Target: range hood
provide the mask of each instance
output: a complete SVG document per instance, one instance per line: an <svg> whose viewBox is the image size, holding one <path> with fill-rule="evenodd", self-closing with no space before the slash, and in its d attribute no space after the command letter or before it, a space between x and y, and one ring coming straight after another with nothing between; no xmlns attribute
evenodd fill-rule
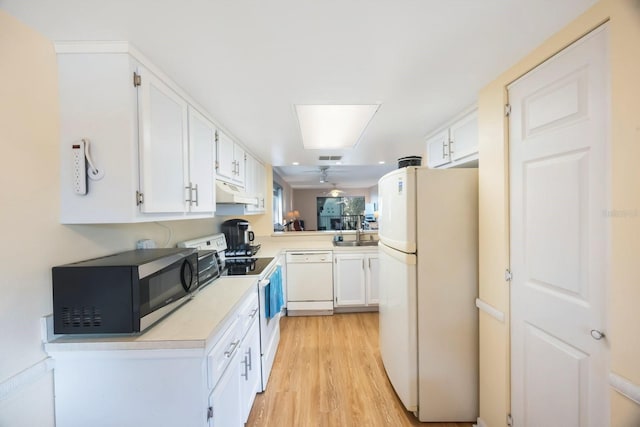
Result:
<svg viewBox="0 0 640 427"><path fill-rule="evenodd" d="M221 204L243 204L258 205L258 197L244 193L243 189L232 184L216 180L216 203Z"/></svg>

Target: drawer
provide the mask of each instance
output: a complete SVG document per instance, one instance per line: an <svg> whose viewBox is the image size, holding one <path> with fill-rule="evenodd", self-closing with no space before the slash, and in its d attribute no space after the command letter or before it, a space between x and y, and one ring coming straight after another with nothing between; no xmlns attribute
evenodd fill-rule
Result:
<svg viewBox="0 0 640 427"><path fill-rule="evenodd" d="M207 356L207 366L208 376L207 381L209 389L214 388L217 383L236 352L239 350L241 339L241 324L235 317L228 327L213 347Z"/></svg>
<svg viewBox="0 0 640 427"><path fill-rule="evenodd" d="M240 324L241 335L239 336L244 337L250 328L253 323L253 321L257 319L259 315L259 305L258 294L257 292L253 292L242 305L238 311L238 320Z"/></svg>

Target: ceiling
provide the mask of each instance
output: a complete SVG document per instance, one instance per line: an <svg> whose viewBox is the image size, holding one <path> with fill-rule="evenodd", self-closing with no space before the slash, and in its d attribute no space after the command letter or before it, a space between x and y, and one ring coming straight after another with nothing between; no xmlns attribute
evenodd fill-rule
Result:
<svg viewBox="0 0 640 427"><path fill-rule="evenodd" d="M397 158L424 153L424 136L476 101L478 91L514 63L597 1L593 0L289 0L27 0L0 0L0 7L52 40L125 40L131 42L207 110L216 121L260 159L274 165L281 176L295 187L320 187L318 166L336 163L318 160L319 155L343 155L342 166L331 166L328 181L346 187L372 186L382 174L396 166ZM303 150L294 104L377 104L382 104L354 150ZM292 162L299 162L300 167L291 167Z"/></svg>

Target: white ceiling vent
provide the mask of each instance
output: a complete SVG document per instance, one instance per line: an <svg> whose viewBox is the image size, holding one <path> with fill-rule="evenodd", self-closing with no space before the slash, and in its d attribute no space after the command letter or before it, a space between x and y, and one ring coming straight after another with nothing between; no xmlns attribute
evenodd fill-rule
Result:
<svg viewBox="0 0 640 427"><path fill-rule="evenodd" d="M318 160L323 161L340 161L342 158L342 156L333 155L335 156L333 156L323 155L318 157Z"/></svg>

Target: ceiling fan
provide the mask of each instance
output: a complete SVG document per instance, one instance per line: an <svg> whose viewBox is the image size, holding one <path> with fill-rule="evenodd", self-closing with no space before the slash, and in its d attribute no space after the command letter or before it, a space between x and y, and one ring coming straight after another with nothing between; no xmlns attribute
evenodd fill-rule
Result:
<svg viewBox="0 0 640 427"><path fill-rule="evenodd" d="M326 196L335 197L339 197L344 193L346 193L344 191L337 188L337 184L333 183L332 182L333 188L325 193Z"/></svg>

